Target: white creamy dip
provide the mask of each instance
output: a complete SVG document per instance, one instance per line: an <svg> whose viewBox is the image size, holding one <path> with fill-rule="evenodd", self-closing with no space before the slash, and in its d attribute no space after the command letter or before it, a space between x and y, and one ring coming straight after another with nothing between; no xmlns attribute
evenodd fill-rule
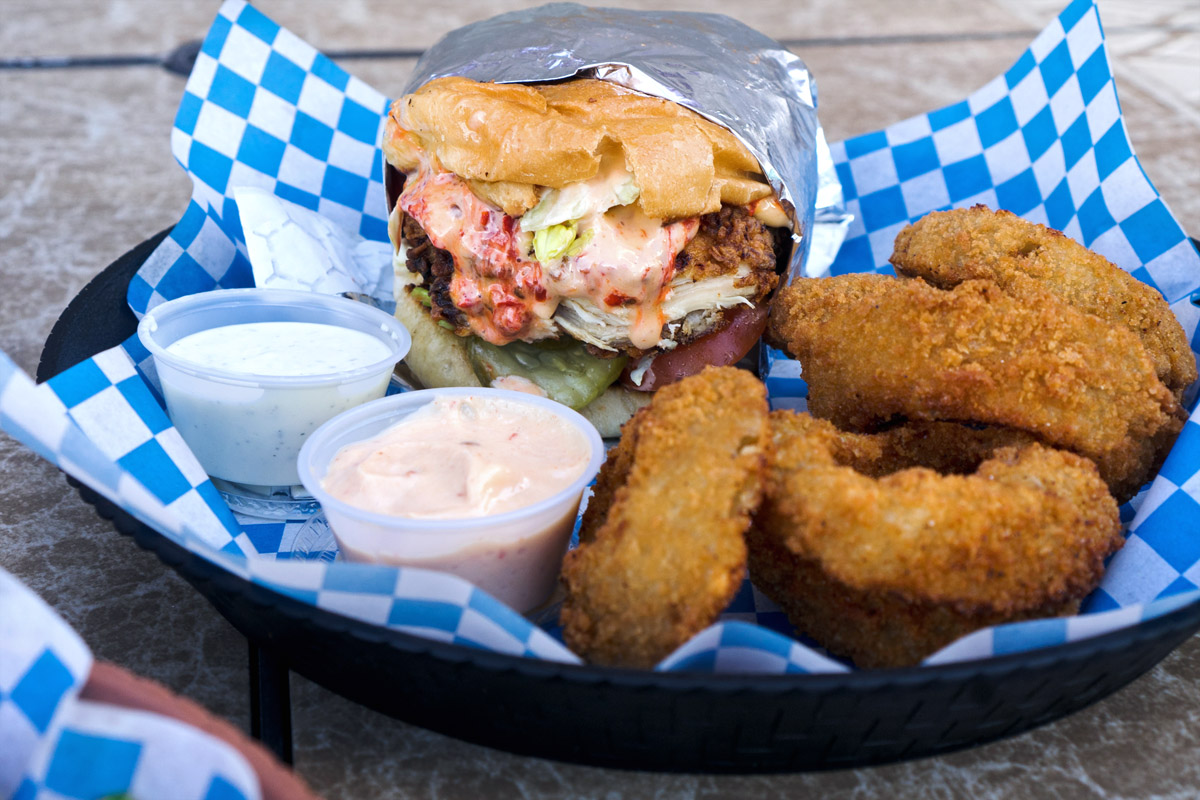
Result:
<svg viewBox="0 0 1200 800"><path fill-rule="evenodd" d="M236 483L263 486L285 486L299 483L295 459L306 437L333 415L384 395L393 365L385 362L377 371L348 380L345 373L385 361L393 350L376 336L363 331L322 323L273 321L235 324L207 329L182 337L165 348L165 352L187 364L177 367L160 358L155 360L171 420L208 475ZM234 373L245 380L227 381L222 374ZM308 377L313 380L296 382L290 379Z"/></svg>
<svg viewBox="0 0 1200 800"><path fill-rule="evenodd" d="M201 366L239 373L274 376L312 376L348 371L379 362L390 354L391 349L377 337L361 331L334 325L306 322L272 321L236 324L211 328L183 337L165 348L167 352Z"/></svg>
<svg viewBox="0 0 1200 800"><path fill-rule="evenodd" d="M437 398L373 438L343 447L332 459L321 485L332 496L360 509L388 515L430 519L461 519L494 515L532 505L553 496L570 486L586 469L592 454L589 442L575 426L551 412L526 404L484 396L448 396Z"/></svg>

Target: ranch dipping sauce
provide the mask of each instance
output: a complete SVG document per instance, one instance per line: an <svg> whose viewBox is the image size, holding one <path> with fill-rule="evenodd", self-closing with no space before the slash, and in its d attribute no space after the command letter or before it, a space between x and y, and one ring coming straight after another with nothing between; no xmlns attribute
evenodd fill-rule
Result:
<svg viewBox="0 0 1200 800"><path fill-rule="evenodd" d="M377 513L424 519L460 519L500 514L540 502L566 489L583 473L592 455L589 443L577 428L554 414L531 405L483 396L446 396L435 399L371 439L344 447L332 459L321 486L332 496L358 508Z"/></svg>
<svg viewBox="0 0 1200 800"><path fill-rule="evenodd" d="M385 360L393 350L374 334L341 326L312 322L262 321L212 327L183 337L165 348L166 352L193 367L191 373L158 367L171 420L209 475L239 484L254 486L290 486L300 482L294 461L305 438L324 422L340 412L384 395L392 366L387 364L378 373L348 381L337 377Z"/></svg>
<svg viewBox="0 0 1200 800"><path fill-rule="evenodd" d="M307 436L333 416L384 395L395 363L405 356L412 341L407 331L388 313L349 299L299 291L267 289L231 289L200 293L171 300L150 310L138 325L138 336L153 356L169 418L205 472L212 477L249 487L290 487L300 483L295 459Z"/></svg>
<svg viewBox="0 0 1200 800"><path fill-rule="evenodd" d="M329 418L384 395L395 365L408 353L412 339L404 326L383 310L342 297L295 290L247 288L216 290L178 297L151 308L138 324L138 338L152 356L169 418L205 473L214 478L250 487L249 496L291 497L290 488L300 483L296 458L307 437ZM258 502L238 507L249 513L275 514L277 510ZM226 499L248 494L234 487ZM306 507L316 510L316 503L307 497Z"/></svg>
<svg viewBox="0 0 1200 800"><path fill-rule="evenodd" d="M281 321L234 324L207 329L184 337L166 347L166 352L201 366L242 374L274 376L312 376L339 373L375 363L387 357L392 350L375 336L357 330L321 323Z"/></svg>

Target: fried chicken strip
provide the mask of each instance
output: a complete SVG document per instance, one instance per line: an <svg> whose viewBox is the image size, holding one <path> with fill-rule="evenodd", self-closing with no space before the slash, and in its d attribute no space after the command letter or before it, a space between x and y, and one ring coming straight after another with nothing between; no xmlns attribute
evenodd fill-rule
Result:
<svg viewBox="0 0 1200 800"><path fill-rule="evenodd" d="M1028 298L1047 291L1077 309L1125 327L1137 334L1155 365L1157 375L1178 398L1197 378L1196 360L1181 325L1161 295L1155 289L1060 232L1022 219L1008 211L992 211L982 204L969 208L930 213L898 233L891 261L899 275L921 278L944 290L968 280L988 279L1016 298Z"/></svg>
<svg viewBox="0 0 1200 800"><path fill-rule="evenodd" d="M1029 432L1045 443L1092 458L1117 500L1124 502L1155 474L1187 417L1174 395L1158 380L1153 364L1136 336L1129 330L1073 308L1044 293L1018 300L989 281L966 281L947 292L925 283L876 275L845 275L832 278L799 280L781 292L773 304L767 330L768 339L800 361L809 390L809 411L847 430L870 431L892 420L953 420L1011 427Z"/></svg>
<svg viewBox="0 0 1200 800"><path fill-rule="evenodd" d="M729 367L709 369L659 390L651 404L626 425L620 445L610 452L585 519L583 540L564 560L563 579L567 592L560 616L567 646L592 663L649 668L716 619L740 587L746 568L745 530L760 498L767 432L767 402L764 386L747 372Z"/></svg>
<svg viewBox="0 0 1200 800"><path fill-rule="evenodd" d="M824 421L785 410L771 414L772 445L763 503L748 534L751 580L784 609L793 625L835 653L848 656L861 668L912 665L958 638L980 628L1018 620L1074 613L1103 576L1104 559L1123 544L1117 506L1089 460L1037 444L1000 448L971 475L942 475L930 469L911 468L877 479L862 473L880 467L860 451L848 465L846 444L862 444L862 437L845 434Z"/></svg>

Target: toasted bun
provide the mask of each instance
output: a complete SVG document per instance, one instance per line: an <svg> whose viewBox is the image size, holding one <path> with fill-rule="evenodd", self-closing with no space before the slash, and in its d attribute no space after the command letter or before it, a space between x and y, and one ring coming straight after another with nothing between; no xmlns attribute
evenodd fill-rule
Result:
<svg viewBox="0 0 1200 800"><path fill-rule="evenodd" d="M462 387L478 387L482 385L475 374L468 357L464 339L436 325L431 318L428 310L412 298L409 293L401 289L397 291L395 316L412 334L412 346L404 362L415 377L427 388ZM613 385L579 412L597 428L602 437L619 437L621 426L641 407L649 403L652 395L645 392L635 392Z"/></svg>
<svg viewBox="0 0 1200 800"><path fill-rule="evenodd" d="M744 205L774 194L752 153L728 130L673 102L644 95L602 80L583 79L550 85L485 84L461 77L438 78L393 103L382 143L388 163L405 172L416 169L423 154L435 157L442 167L470 181L475 193L517 217L538 202L535 186L558 188L596 176L602 156L620 151L640 188L638 203L646 215L659 219L679 219L718 211L722 205Z"/></svg>

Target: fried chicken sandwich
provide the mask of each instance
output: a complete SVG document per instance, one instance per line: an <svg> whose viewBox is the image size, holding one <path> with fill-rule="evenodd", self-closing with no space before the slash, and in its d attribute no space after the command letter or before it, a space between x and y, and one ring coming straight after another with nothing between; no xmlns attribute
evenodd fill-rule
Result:
<svg viewBox="0 0 1200 800"><path fill-rule="evenodd" d="M407 366L425 386L488 385L537 391L582 411L608 436L655 390L710 365L734 364L752 348L766 323L766 304L790 255L795 214L777 198L755 157L730 131L677 104L592 78L534 85L482 83L456 76L433 80L392 104L383 139L391 239L395 249L397 315L415 335Z"/></svg>

